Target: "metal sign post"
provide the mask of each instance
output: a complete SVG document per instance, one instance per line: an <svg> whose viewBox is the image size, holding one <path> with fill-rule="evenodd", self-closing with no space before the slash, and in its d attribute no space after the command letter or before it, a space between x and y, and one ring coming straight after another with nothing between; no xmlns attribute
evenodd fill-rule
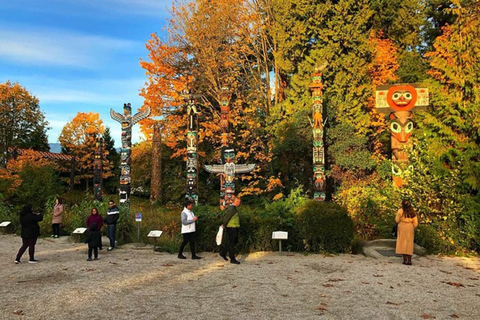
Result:
<svg viewBox="0 0 480 320"><path fill-rule="evenodd" d="M138 242L140 242L140 226L142 219L142 213L136 213L135 218L136 223L137 221L138 233Z"/></svg>

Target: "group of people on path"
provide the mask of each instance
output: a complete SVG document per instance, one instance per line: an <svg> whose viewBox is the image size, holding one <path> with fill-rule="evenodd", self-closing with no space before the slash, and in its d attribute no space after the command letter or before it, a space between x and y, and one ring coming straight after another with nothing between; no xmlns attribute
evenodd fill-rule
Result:
<svg viewBox="0 0 480 320"><path fill-rule="evenodd" d="M111 252L115 247L116 224L119 219L119 210L114 201L110 200L108 209L105 219L100 215L97 208L92 208L91 213L86 220L87 230L87 237L84 243L88 244L88 256L87 261L92 261L92 253L95 260L98 260L98 250L102 250L101 229L105 223L107 227L107 234L110 245L107 250ZM29 263L36 263L39 261L35 259L35 246L40 233L40 229L39 222L43 220L43 215L39 213L35 213L31 204L25 204L20 213L20 218L22 245L19 250L14 261L17 264L21 263L21 258L28 247L29 253ZM62 222L63 205L61 198L56 198L52 214L52 238L59 238L60 234L60 226Z"/></svg>
<svg viewBox="0 0 480 320"><path fill-rule="evenodd" d="M238 198L232 193L227 192L224 199L221 200L220 205L221 210L225 210L225 215L221 227L226 230L228 240L227 244L222 247L219 254L225 261L228 261L227 253L230 259L230 263L235 264L241 264L235 257L235 246L238 242L238 238L240 223L237 207L240 205L240 198ZM195 201L191 199L187 199L185 202L185 206L181 214L181 220L182 226L181 231L183 238L183 240L180 246L178 256L179 259L187 259L183 254L184 247L189 243L192 259L200 259L202 258L196 255L195 242L196 222L198 218L192 211Z"/></svg>
<svg viewBox="0 0 480 320"><path fill-rule="evenodd" d="M109 207L105 219L100 215L97 208L92 208L91 213L88 217L86 222L88 233L85 241L88 245L88 261L94 260L98 260L98 250L102 250L101 229L105 223L110 244L107 250L111 252L115 247L116 224L119 218L119 210L114 201L109 199ZM418 224L418 219L412 205L409 200L402 200L402 207L397 212L395 219L397 230L396 253L403 255L403 265L412 265L412 257L414 250L414 232ZM233 264L241 264L236 258L234 249L238 241L240 222L237 208L240 204L241 200L232 193L227 193L220 203L220 208L226 212L221 227L226 230L228 241L221 249L219 254L221 258ZM20 212L21 233L22 243L14 262L18 265L22 256L28 247L29 251L29 263L37 263L35 256L35 247L40 231L39 222L43 220L43 214L35 213L31 204L26 204ZM187 199L181 215L181 231L183 238L178 255L178 259L186 259L182 252L189 243L192 259L202 259L196 254L195 243L196 223L198 219L192 210L196 202L191 199ZM63 210L62 200L57 197L52 214L52 237L58 239Z"/></svg>

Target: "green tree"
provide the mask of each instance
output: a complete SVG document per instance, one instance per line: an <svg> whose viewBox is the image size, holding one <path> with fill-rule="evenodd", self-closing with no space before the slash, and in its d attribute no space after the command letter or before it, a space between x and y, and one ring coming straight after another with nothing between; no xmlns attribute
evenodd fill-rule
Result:
<svg viewBox="0 0 480 320"><path fill-rule="evenodd" d="M103 180L104 184L104 191L111 194L116 193L119 184L120 166L120 155L117 151L115 147L115 140L111 136L110 128L106 127L103 135L103 139L104 145L103 143L104 150L106 154L106 158L110 164L111 168L110 168L112 175L109 177Z"/></svg>
<svg viewBox="0 0 480 320"><path fill-rule="evenodd" d="M8 81L0 85L0 166L5 166L8 155L8 148L13 147L31 149L42 151L49 151L47 136L48 124L43 113L41 112L38 99L17 83L12 84Z"/></svg>

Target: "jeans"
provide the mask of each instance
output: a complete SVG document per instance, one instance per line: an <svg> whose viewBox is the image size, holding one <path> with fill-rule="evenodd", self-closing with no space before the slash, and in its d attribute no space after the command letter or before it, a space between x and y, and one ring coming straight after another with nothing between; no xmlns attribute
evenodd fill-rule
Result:
<svg viewBox="0 0 480 320"><path fill-rule="evenodd" d="M107 234L110 241L110 247L113 248L115 247L115 239L116 225L107 225Z"/></svg>

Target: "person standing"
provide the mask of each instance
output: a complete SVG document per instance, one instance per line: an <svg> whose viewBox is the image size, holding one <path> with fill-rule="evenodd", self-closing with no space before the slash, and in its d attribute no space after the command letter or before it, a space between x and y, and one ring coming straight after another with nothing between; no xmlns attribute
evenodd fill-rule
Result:
<svg viewBox="0 0 480 320"><path fill-rule="evenodd" d="M90 227L95 223L97 226L97 228L101 235L101 230L103 226L103 219L100 214L99 216L98 210L95 206L91 211L91 215L88 216L86 221L87 229L88 230L90 230ZM100 240L99 249L102 250L102 243Z"/></svg>
<svg viewBox="0 0 480 320"><path fill-rule="evenodd" d="M62 221L63 208L62 199L60 198L56 198L55 203L53 210L52 217L52 231L53 233L51 237L54 238L59 238L60 228Z"/></svg>
<svg viewBox="0 0 480 320"><path fill-rule="evenodd" d="M113 250L115 247L115 243L116 225L119 218L119 210L114 201L113 200L109 200L109 208L107 211L107 215L104 221L107 226L107 234L110 241L110 246L106 249L109 251Z"/></svg>
<svg viewBox="0 0 480 320"><path fill-rule="evenodd" d="M178 255L178 259L185 259L187 258L183 255L183 251L188 242L192 257L192 259L201 259L201 257L197 256L195 252L195 242L196 222L198 219L198 217L194 215L192 209L195 203L194 200L189 199L185 201L185 206L181 214L181 219L182 225L181 232L183 237L183 241L180 247Z"/></svg>
<svg viewBox="0 0 480 320"><path fill-rule="evenodd" d="M88 233L87 238L84 242L88 244L88 256L87 261L92 261L92 250L94 255L94 260L98 260L98 249L101 245L101 236L100 232L96 223L92 223L88 230Z"/></svg>
<svg viewBox="0 0 480 320"><path fill-rule="evenodd" d="M31 204L26 204L20 212L21 234L22 241L22 245L19 250L16 257L14 262L18 265L21 261L21 257L28 247L29 249L29 263L36 263L39 261L34 258L35 251L35 247L37 239L40 234L40 228L38 222L43 221L43 215L38 213L34 213Z"/></svg>
<svg viewBox="0 0 480 320"><path fill-rule="evenodd" d="M409 200L402 200L402 208L398 210L395 220L398 225L397 233L396 250L396 254L403 254L403 265L412 265L412 257L414 249L414 231L418 224L418 219L414 210Z"/></svg>
<svg viewBox="0 0 480 320"><path fill-rule="evenodd" d="M238 241L238 236L239 232L240 222L238 213L237 208L240 204L240 199L236 197L233 193L229 193L227 189L225 197L220 206L221 210L225 210L225 217L222 226L224 229L226 228L227 235L229 240L227 245L225 245L220 252L220 256L225 260L228 261L226 255L229 253L230 263L235 264L241 264L237 259L236 261L235 255L234 248Z"/></svg>

